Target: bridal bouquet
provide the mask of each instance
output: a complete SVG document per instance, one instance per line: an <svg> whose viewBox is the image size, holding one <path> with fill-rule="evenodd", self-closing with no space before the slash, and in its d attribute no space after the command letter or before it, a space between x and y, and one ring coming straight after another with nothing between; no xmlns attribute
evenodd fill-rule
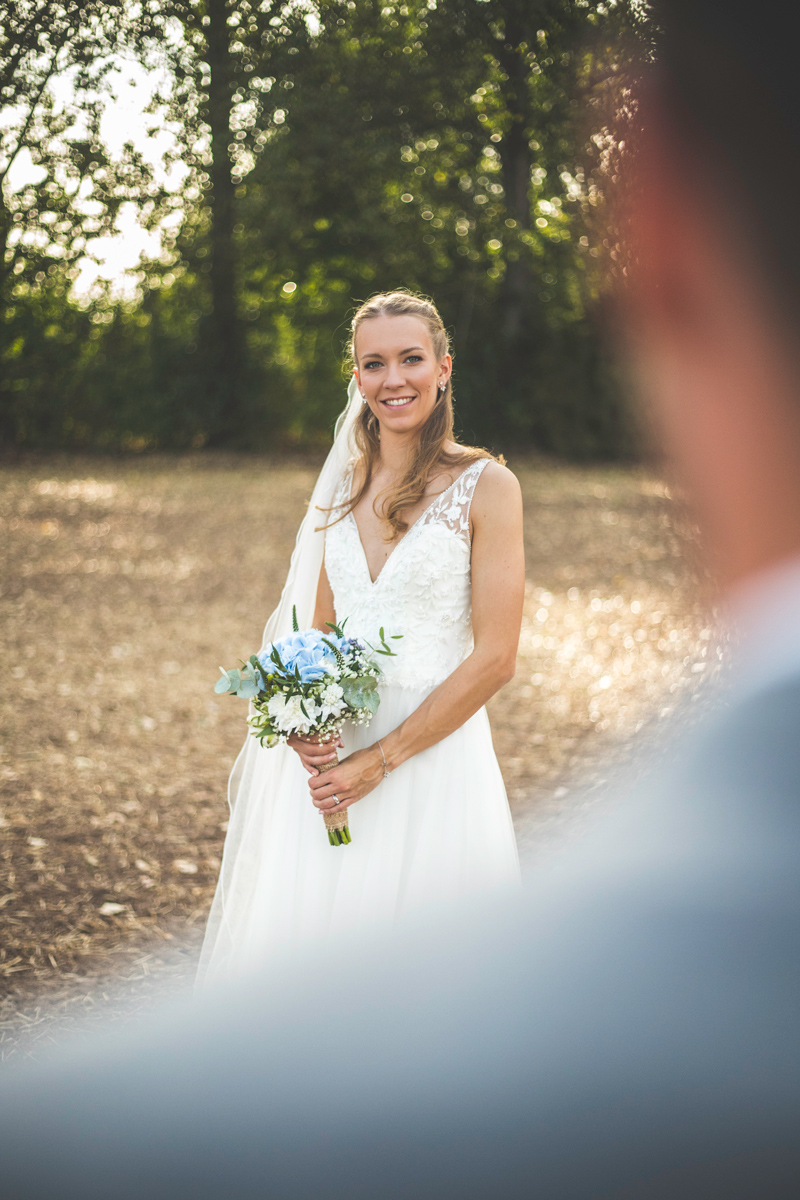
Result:
<svg viewBox="0 0 800 1200"><path fill-rule="evenodd" d="M248 720L251 732L263 746L272 747L296 734L326 742L338 737L346 719L362 725L369 722L379 706L377 684L381 674L380 666L371 654L394 655L380 629L380 648L344 634L345 620L340 626L329 623L330 635L315 629L300 631L293 607L293 633L271 644L234 670L221 669L222 677L216 682L215 693L229 693L251 701L254 710ZM351 842L346 811L335 814L324 813L329 840L333 846ZM321 770L333 769L335 761Z"/></svg>

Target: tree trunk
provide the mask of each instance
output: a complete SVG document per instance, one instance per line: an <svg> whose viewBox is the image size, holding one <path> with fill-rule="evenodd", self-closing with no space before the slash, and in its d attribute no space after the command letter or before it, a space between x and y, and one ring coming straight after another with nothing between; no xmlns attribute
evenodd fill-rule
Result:
<svg viewBox="0 0 800 1200"><path fill-rule="evenodd" d="M524 32L516 14L508 14L505 23L503 45L499 50L498 57L508 78L504 86L504 100L512 122L499 147L507 211L520 230L529 230L531 225L530 198L532 160L526 129L528 117L527 66L524 56L516 49L524 39ZM533 279L526 259L522 255L517 259L507 259L502 300L504 337L511 346L517 342L524 330L526 310L529 306Z"/></svg>
<svg viewBox="0 0 800 1200"><path fill-rule="evenodd" d="M235 186L232 179L228 147L231 137L230 122L233 88L226 0L207 0L207 48L210 77L207 112L211 133L211 267L210 280L212 312L208 327L210 376L208 381L210 408L213 414L209 437L209 444L229 444L243 441L246 434L244 406L242 399L244 341L237 315L236 268L234 240Z"/></svg>

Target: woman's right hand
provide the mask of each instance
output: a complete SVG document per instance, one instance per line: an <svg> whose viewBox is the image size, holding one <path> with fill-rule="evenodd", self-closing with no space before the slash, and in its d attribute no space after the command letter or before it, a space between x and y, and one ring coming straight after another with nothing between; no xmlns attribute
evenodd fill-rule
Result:
<svg viewBox="0 0 800 1200"><path fill-rule="evenodd" d="M304 738L298 735L292 735L286 742L297 753L306 769L311 776L319 773L322 767L333 762L337 759L337 748L343 748L343 743L340 736L325 742L320 742L316 739L310 738Z"/></svg>

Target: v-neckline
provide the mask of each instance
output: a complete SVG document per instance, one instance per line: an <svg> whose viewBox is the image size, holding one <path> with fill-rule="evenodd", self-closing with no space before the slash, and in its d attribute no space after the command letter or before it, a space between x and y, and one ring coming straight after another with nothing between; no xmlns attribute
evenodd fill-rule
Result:
<svg viewBox="0 0 800 1200"><path fill-rule="evenodd" d="M376 577L372 580L368 559L356 518L352 510L347 514L353 523L365 566L367 577L372 587L377 585L388 565L399 547L409 536L440 499L451 490L475 463L469 463L459 475L442 492L437 494L426 508L409 527L404 535L394 545L388 556L384 561Z"/></svg>

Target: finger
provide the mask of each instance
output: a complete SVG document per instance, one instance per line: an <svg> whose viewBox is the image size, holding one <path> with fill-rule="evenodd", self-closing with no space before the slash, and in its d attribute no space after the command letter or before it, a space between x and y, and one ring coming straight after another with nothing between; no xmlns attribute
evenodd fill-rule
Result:
<svg viewBox="0 0 800 1200"><path fill-rule="evenodd" d="M319 772L308 782L313 791L328 795L332 794L336 791L337 785L341 781L331 777L335 772ZM325 792L324 789L330 789Z"/></svg>
<svg viewBox="0 0 800 1200"><path fill-rule="evenodd" d="M327 797L323 799L319 799L312 797L312 802L316 808L324 812L334 811L340 809L343 803L342 798L335 796L331 797Z"/></svg>
<svg viewBox="0 0 800 1200"><path fill-rule="evenodd" d="M339 794L333 789L320 792L311 791L311 798L315 804L328 804L332 802L336 802L334 798Z"/></svg>
<svg viewBox="0 0 800 1200"><path fill-rule="evenodd" d="M302 756L315 765L321 766L330 764L332 761L336 761L337 755L335 751L332 753L319 753Z"/></svg>
<svg viewBox="0 0 800 1200"><path fill-rule="evenodd" d="M314 767L319 767L320 771L326 768L331 770L331 761L336 762L336 751L331 754L310 754L302 755L302 761L312 763Z"/></svg>

